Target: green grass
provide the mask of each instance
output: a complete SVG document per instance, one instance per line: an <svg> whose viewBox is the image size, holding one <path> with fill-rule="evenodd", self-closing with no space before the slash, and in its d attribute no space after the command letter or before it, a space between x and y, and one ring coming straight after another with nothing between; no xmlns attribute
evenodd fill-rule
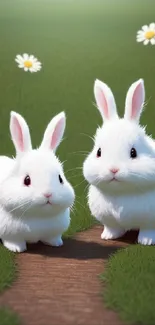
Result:
<svg viewBox="0 0 155 325"><path fill-rule="evenodd" d="M110 85L114 92L120 113L123 112L126 91L132 82L141 77L145 79L147 99L149 99L148 106L141 121L149 125L148 131L155 134L154 127L155 116L154 73L155 68L154 63L155 47L136 43L136 32L144 24L154 20L155 0L142 1L114 0L25 0L1 0L0 7L0 117L0 124L1 154L15 154L10 138L8 126L10 109L14 109L24 115L30 125L34 147L40 143L44 129L51 118L60 111L65 110L67 115L67 126L64 140L58 151L61 160L66 161L65 166L66 175L75 188L77 199L70 229L68 233L70 235L77 231L85 229L91 226L93 222L86 204L86 183L83 179L81 170L76 168L82 166L85 156L80 151L89 151L93 144L90 138L95 132L97 125L102 123L98 112L93 105L94 98L93 93L93 84L96 77L103 80ZM14 61L16 54L25 52L36 55L43 64L42 71L33 75L20 70Z"/></svg>
<svg viewBox="0 0 155 325"><path fill-rule="evenodd" d="M106 302L106 306L115 310L119 313L121 318L125 321L130 324L143 325L155 325L155 254L155 249L153 246L149 247L150 246L145 247L140 245L133 245L125 249L120 250L112 256L110 258L107 264L106 269L104 273L101 277L104 285L103 292L104 290L104 301Z"/></svg>
<svg viewBox="0 0 155 325"><path fill-rule="evenodd" d="M16 269L15 258L15 254L7 250L4 246L0 245L0 293L5 289L9 288L11 285L16 276Z"/></svg>
<svg viewBox="0 0 155 325"><path fill-rule="evenodd" d="M0 308L0 325L20 325L21 323L19 318L15 313L11 311L7 308Z"/></svg>
<svg viewBox="0 0 155 325"><path fill-rule="evenodd" d="M0 293L2 293L5 289L9 289L16 277L16 271L17 273L15 259L15 254L12 253L5 248L1 245L0 248ZM1 307L0 310L0 325L16 325L20 324L20 321L17 315L9 309L5 307Z"/></svg>

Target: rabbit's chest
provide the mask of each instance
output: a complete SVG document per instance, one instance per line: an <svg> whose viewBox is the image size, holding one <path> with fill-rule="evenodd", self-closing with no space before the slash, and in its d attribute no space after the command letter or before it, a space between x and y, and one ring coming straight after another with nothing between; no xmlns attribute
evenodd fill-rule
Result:
<svg viewBox="0 0 155 325"><path fill-rule="evenodd" d="M34 217L27 219L22 221L22 228L21 230L26 241L33 242L38 241L44 236L49 234L55 225L54 220L53 220L49 218L45 218L41 220L40 218L32 218Z"/></svg>
<svg viewBox="0 0 155 325"><path fill-rule="evenodd" d="M51 218L47 218L40 220L42 219L36 218L31 218L30 220L26 220L25 223L25 224L29 230L33 233L37 232L40 233L43 231L47 231L51 228L53 227L53 220Z"/></svg>
<svg viewBox="0 0 155 325"><path fill-rule="evenodd" d="M70 221L69 214L67 213L63 215L60 215L53 217L35 218L31 217L26 219L22 221L21 233L27 242L36 242L42 239L47 238L51 236L55 237L58 234L62 233L64 229L66 229L69 225Z"/></svg>
<svg viewBox="0 0 155 325"><path fill-rule="evenodd" d="M106 225L110 227L114 227L118 224L127 230L132 229L136 229L143 226L145 227L148 222L152 223L152 226L155 225L155 192L145 193L144 195L130 196L125 196L115 197L105 196L97 191L93 189L89 193L89 205L91 212L101 223Z"/></svg>

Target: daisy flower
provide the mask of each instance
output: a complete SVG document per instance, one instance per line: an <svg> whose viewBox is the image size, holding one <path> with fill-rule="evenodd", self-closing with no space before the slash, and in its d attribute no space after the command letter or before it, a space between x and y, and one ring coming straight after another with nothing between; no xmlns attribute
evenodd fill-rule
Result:
<svg viewBox="0 0 155 325"><path fill-rule="evenodd" d="M29 55L25 53L26 54L21 55L17 54L15 60L17 63L19 68L25 69L23 70L26 71L30 71L31 73L40 71L42 66L41 67L41 62L39 62L37 58L36 59L33 55Z"/></svg>
<svg viewBox="0 0 155 325"><path fill-rule="evenodd" d="M141 31L140 29L137 33L137 42L143 42L144 45L148 45L146 44L151 43L153 45L155 45L155 23L151 23L149 26L147 25L142 26Z"/></svg>

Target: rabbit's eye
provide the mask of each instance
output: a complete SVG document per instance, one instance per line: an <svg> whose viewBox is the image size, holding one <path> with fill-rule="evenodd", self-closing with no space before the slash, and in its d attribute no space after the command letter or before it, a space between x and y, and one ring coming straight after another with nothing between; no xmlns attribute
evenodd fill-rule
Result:
<svg viewBox="0 0 155 325"><path fill-rule="evenodd" d="M97 157L101 157L101 149L100 147L97 151Z"/></svg>
<svg viewBox="0 0 155 325"><path fill-rule="evenodd" d="M131 158L133 159L137 157L137 152L135 148L131 148L130 155Z"/></svg>
<svg viewBox="0 0 155 325"><path fill-rule="evenodd" d="M31 184L31 180L29 175L27 175L24 180L24 184L25 186L29 186Z"/></svg>
<svg viewBox="0 0 155 325"><path fill-rule="evenodd" d="M63 180L60 174L59 175L59 181L62 185L63 184Z"/></svg>

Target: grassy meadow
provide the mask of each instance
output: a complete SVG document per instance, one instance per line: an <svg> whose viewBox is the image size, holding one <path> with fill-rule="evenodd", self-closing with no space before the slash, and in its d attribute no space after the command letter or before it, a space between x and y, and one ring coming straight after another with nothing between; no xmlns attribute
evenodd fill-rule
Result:
<svg viewBox="0 0 155 325"><path fill-rule="evenodd" d="M155 5L153 0L146 1L108 0L43 0L13 0L1 0L0 10L0 124L1 154L14 154L14 149L10 140L9 127L9 114L12 109L24 115L30 126L34 146L39 145L45 128L50 119L60 111L65 110L67 117L67 126L65 134L65 138L58 151L61 160L66 161L65 166L66 175L76 189L77 199L72 220L72 227L69 233L91 226L92 222L86 203L86 184L83 180L81 169L86 152L92 148L92 142L90 138L95 132L97 125L102 123L98 112L93 105L94 100L93 91L93 85L96 78L103 80L111 87L115 95L120 114L123 113L126 92L131 83L140 77L144 78L146 87L146 99L148 103L147 108L142 117L142 122L148 125L148 131L154 134L155 108L154 82L155 60L155 47L136 43L136 32L143 24L148 24L154 20L154 11ZM32 74L19 69L14 60L16 55L24 53L34 54L42 63L43 67L40 72Z"/></svg>
<svg viewBox="0 0 155 325"><path fill-rule="evenodd" d="M41 141L44 130L47 124L54 115L64 110L67 116L67 126L64 139L58 151L59 156L62 161L66 161L64 167L68 178L74 187L76 192L77 198L71 224L68 235L71 235L77 231L90 227L94 222L90 215L86 202L87 185L82 176L81 168L87 152L91 149L93 144L90 136L94 135L97 125L101 123L100 115L94 106L93 85L96 78L100 79L107 83L114 92L120 114L123 115L126 92L131 83L140 78L144 78L146 90L146 99L147 105L141 120L147 127L148 132L155 136L155 46L145 45L136 42L136 32L144 25L155 21L155 0L149 0L64 0L0 0L0 154L14 155L14 151L9 132L9 116L11 109L19 112L26 118L31 130L33 145L37 146ZM43 67L40 72L32 74L19 69L15 61L15 55L24 53L33 54L42 62ZM2 311L2 316L6 313ZM152 267L152 276L154 271Z"/></svg>

